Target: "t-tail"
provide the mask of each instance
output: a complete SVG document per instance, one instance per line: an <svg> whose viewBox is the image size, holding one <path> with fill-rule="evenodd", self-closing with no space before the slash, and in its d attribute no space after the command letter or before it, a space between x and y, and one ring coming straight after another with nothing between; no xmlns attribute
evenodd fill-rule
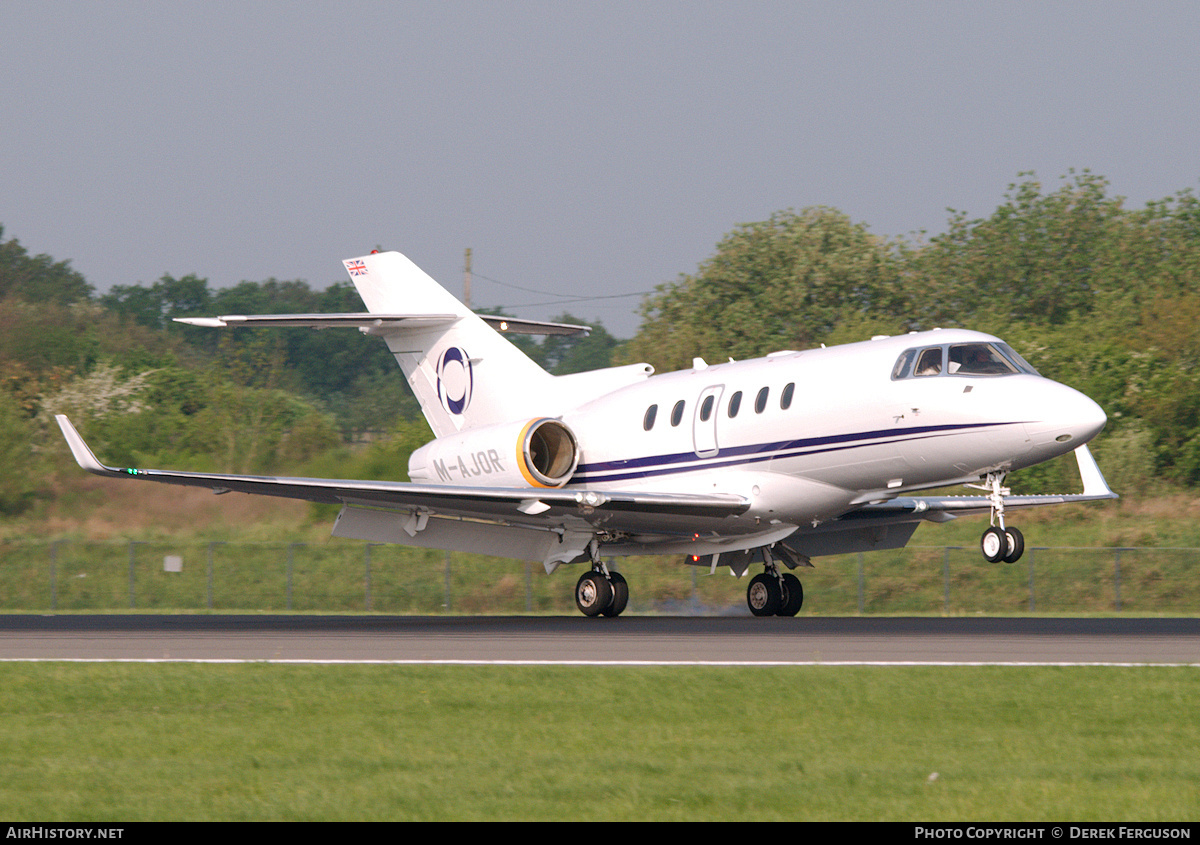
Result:
<svg viewBox="0 0 1200 845"><path fill-rule="evenodd" d="M398 362L436 436L493 423L517 419L537 405L538 398L551 394L551 376L485 321L471 311L408 258L397 252L381 252L343 261L370 314L380 316L379 325L362 327L369 333L382 336Z"/></svg>

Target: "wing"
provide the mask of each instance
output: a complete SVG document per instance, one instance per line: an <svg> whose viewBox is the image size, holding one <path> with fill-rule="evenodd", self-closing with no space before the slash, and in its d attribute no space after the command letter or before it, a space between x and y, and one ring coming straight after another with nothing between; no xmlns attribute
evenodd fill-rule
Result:
<svg viewBox="0 0 1200 845"><path fill-rule="evenodd" d="M708 525L719 526L729 517L745 513L751 504L744 496L724 494L664 494L601 490L464 487L381 481L240 475L110 467L100 462L65 415L55 417L78 465L89 472L106 477L132 479L212 489L215 493L238 492L344 505L333 534L337 536L541 560L548 565L580 556L596 532L643 532L652 529L681 536Z"/></svg>
<svg viewBox="0 0 1200 845"><path fill-rule="evenodd" d="M938 497L899 497L890 501L868 505L855 513L868 517L881 514L910 513L935 522L948 521L959 515L988 512L991 506L989 496L942 496ZM1120 498L1108 486L1090 450L1084 445L1074 450L1084 488L1083 494L1065 494L1006 496L1004 500L1004 509L1032 507L1073 502L1090 502Z"/></svg>

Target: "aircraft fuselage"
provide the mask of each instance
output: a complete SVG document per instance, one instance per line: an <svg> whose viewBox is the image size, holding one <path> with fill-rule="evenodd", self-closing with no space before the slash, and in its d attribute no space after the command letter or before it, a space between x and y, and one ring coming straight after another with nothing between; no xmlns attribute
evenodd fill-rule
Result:
<svg viewBox="0 0 1200 845"><path fill-rule="evenodd" d="M904 352L940 349L946 359L951 349L1003 343L990 335L964 330L935 330L828 348L780 353L761 359L715 364L647 378L561 415L579 439L580 461L568 487L740 493L752 501L751 510L737 522L819 523L866 502L887 499L911 491L975 481L989 472L1016 470L1074 450L1101 430L1107 418L1097 404L1079 392L1027 370L998 373L952 372L944 362L937 374L893 373Z"/></svg>

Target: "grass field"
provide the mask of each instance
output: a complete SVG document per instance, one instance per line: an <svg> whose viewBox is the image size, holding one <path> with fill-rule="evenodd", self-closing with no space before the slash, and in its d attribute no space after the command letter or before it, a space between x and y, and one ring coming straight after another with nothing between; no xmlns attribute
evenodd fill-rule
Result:
<svg viewBox="0 0 1200 845"><path fill-rule="evenodd" d="M575 613L571 592L580 567L567 567L548 577L538 564L394 546L373 546L328 537L331 518L291 502L113 482L84 475L87 493L76 493L73 508L56 501L25 517L0 521L0 610L279 610L406 613ZM987 517L920 526L908 549L815 559L815 569L804 570L805 614L1154 613L1194 615L1200 605L1200 499L1182 494L1097 505L1074 505L1021 511L1017 520L1030 548L1018 564L985 564L977 545ZM682 565L680 556L618 560L631 585L630 613L745 612L745 581ZM165 556L180 556L182 572L164 573Z"/></svg>
<svg viewBox="0 0 1200 845"><path fill-rule="evenodd" d="M916 820L1188 821L1200 818L1200 674L1193 668L705 668L441 667L48 663L0 665L0 816L16 821L261 820Z"/></svg>
<svg viewBox="0 0 1200 845"><path fill-rule="evenodd" d="M373 612L408 614L574 614L573 587L583 567L569 566L547 577L540 564L393 546L371 546L341 540L322 544L225 542L213 543L161 540L129 542L46 541L0 542L0 611L248 611ZM814 568L797 571L805 587L804 615L903 614L1124 613L1194 614L1200 607L1200 549L1030 549L1018 564L985 564L975 548L910 546L904 549L817 559ZM628 614L745 614L746 579L731 578L727 568L688 567L677 558L631 558L616 563L632 587ZM164 571L168 556L179 562L181 571Z"/></svg>
<svg viewBox="0 0 1200 845"><path fill-rule="evenodd" d="M0 815L13 821L270 820L908 820L1193 821L1200 817L1200 675L1196 668L835 668L533 668L45 663L0 665ZM85 494L48 504L26 518L0 522L0 607L8 611L242 608L313 611L570 613L574 570L547 576L514 563L457 561L450 572L442 554L328 541L329 524L295 503L103 482L88 476ZM1200 499L1178 497L1023 512L1019 522L1031 546L1092 547L1089 552L1035 553L1037 580L1025 564L989 567L977 559L978 519L919 528L913 545L964 547L961 552L922 549L866 555L860 580L857 559L821 559L805 574L806 613L982 613L1027 613L1032 593L1039 613L1122 611L1195 615L1200 605L1200 562L1192 551L1122 556L1118 597L1114 550L1125 547L1200 547ZM745 583L662 560L631 563L635 613L698 603L702 612L744 604ZM163 573L166 554L184 555L183 573Z"/></svg>

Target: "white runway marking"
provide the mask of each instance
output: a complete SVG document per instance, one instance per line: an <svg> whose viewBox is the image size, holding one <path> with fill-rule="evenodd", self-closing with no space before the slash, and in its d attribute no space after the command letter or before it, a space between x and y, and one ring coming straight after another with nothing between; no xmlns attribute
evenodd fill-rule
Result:
<svg viewBox="0 0 1200 845"><path fill-rule="evenodd" d="M561 666L606 667L878 667L1103 667L1136 668L1175 667L1200 668L1200 663L1027 661L789 661L575 660L439 659L264 659L242 658L0 658L0 663L136 663L321 665L435 665L458 666Z"/></svg>

